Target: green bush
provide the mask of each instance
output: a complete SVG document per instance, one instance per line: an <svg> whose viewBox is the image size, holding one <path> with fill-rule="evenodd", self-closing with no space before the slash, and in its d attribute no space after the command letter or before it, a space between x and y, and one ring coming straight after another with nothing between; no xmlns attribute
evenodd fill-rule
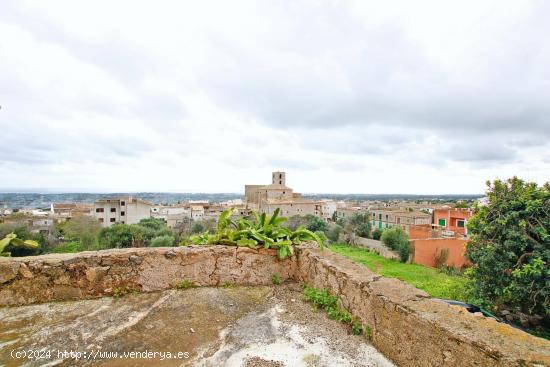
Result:
<svg viewBox="0 0 550 367"><path fill-rule="evenodd" d="M343 228L338 224L333 224L328 227L328 228L325 233L326 237L331 241L336 243L339 239L340 233L342 232Z"/></svg>
<svg viewBox="0 0 550 367"><path fill-rule="evenodd" d="M299 227L303 227L312 232L316 232L321 231L325 232L328 226L326 222L322 219L316 216L311 214L305 215L295 215L289 218L285 225L288 229L295 230L299 228Z"/></svg>
<svg viewBox="0 0 550 367"><path fill-rule="evenodd" d="M381 236L382 236L383 230L379 228L377 228L372 231L372 239L376 240L380 240Z"/></svg>
<svg viewBox="0 0 550 367"><path fill-rule="evenodd" d="M118 248L139 247L152 246L153 239L161 237L163 242L157 241L154 246L172 246L174 242L174 238L173 233L162 220L151 218L141 220L138 224L130 224L132 225L118 223L111 226L111 227L102 229L99 235L99 241L102 247L107 248ZM168 237L172 238L171 244L168 244Z"/></svg>
<svg viewBox="0 0 550 367"><path fill-rule="evenodd" d="M486 195L488 200L487 205L476 207L474 216L469 220L468 227L470 238L467 248L466 256L472 265L465 273L471 278L470 289L473 297L496 307L507 305L520 308L524 313L550 316L550 182L540 187L535 183L527 183L515 177L506 181L495 180L493 183L487 182L488 188Z"/></svg>
<svg viewBox="0 0 550 367"><path fill-rule="evenodd" d="M77 241L72 241L70 242L65 242L53 247L48 251L51 253L74 253L84 251L88 250L87 249L83 244Z"/></svg>
<svg viewBox="0 0 550 367"><path fill-rule="evenodd" d="M383 231L381 238L382 242L389 248L397 252L402 262L408 261L411 252L408 235L406 233L402 228L398 227L391 227Z"/></svg>
<svg viewBox="0 0 550 367"><path fill-rule="evenodd" d="M352 232L356 235L362 237L366 238L370 238L371 224L370 217L368 213L355 213L349 218L348 222L351 227Z"/></svg>
<svg viewBox="0 0 550 367"><path fill-rule="evenodd" d="M151 241L150 246L151 247L169 247L174 245L175 238L173 236L169 235L164 235L153 238Z"/></svg>

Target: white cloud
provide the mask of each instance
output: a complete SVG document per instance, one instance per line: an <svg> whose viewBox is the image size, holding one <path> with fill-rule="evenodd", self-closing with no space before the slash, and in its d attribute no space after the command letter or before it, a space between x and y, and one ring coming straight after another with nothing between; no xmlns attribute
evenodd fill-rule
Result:
<svg viewBox="0 0 550 367"><path fill-rule="evenodd" d="M271 169L287 169L290 185L303 192L425 193L480 193L486 179L518 175L541 182L550 179L550 106L550 47L543 35L550 33L545 17L550 7L545 1L382 2L374 1L309 1L285 3L274 1L207 1L190 4L177 1L141 2L7 1L0 4L0 121L3 134L0 167L11 176L0 188L84 189L98 191L171 191L240 192L244 183L268 182Z"/></svg>

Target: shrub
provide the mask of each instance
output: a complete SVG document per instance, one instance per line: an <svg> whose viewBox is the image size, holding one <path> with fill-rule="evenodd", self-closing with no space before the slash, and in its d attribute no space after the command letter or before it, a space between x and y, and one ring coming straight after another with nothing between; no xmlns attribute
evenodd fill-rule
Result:
<svg viewBox="0 0 550 367"><path fill-rule="evenodd" d="M61 243L56 246L55 246L49 250L49 252L54 253L74 253L84 251L87 249L83 244L77 241L70 241L72 242L67 242Z"/></svg>
<svg viewBox="0 0 550 367"><path fill-rule="evenodd" d="M289 218L285 226L291 230L295 230L299 228L299 227L303 227L307 229L312 232L322 231L326 231L328 227L327 223L322 219L316 216L311 214L305 215L295 215Z"/></svg>
<svg viewBox="0 0 550 367"><path fill-rule="evenodd" d="M333 224L328 227L328 228L325 233L326 237L331 241L336 243L339 239L340 233L341 233L343 228L338 224Z"/></svg>
<svg viewBox="0 0 550 367"><path fill-rule="evenodd" d="M162 235L164 236L159 236L152 239L150 245L148 246L153 247L169 247L174 245L174 241L175 241L174 237L170 235Z"/></svg>
<svg viewBox="0 0 550 367"><path fill-rule="evenodd" d="M370 237L371 227L370 217L368 213L355 213L349 218L348 222L350 226L353 233L358 236L368 238Z"/></svg>
<svg viewBox="0 0 550 367"><path fill-rule="evenodd" d="M434 256L435 264L436 268L441 269L445 264L448 259L449 253L449 249L445 248L436 252Z"/></svg>
<svg viewBox="0 0 550 367"><path fill-rule="evenodd" d="M402 263L408 261L411 251L408 236L402 228L398 227L392 227L383 231L381 238L382 242L389 248L397 252Z"/></svg>
<svg viewBox="0 0 550 367"><path fill-rule="evenodd" d="M372 238L375 240L380 240L381 236L382 236L383 230L379 228L377 228L372 231Z"/></svg>
<svg viewBox="0 0 550 367"><path fill-rule="evenodd" d="M205 231L205 229L204 225L200 222L194 222L191 228L191 233L196 234L200 233Z"/></svg>
<svg viewBox="0 0 550 367"><path fill-rule="evenodd" d="M497 306L504 304L521 309L524 313L550 315L550 182L540 187L535 183L527 183L514 177L506 181L495 180L493 183L487 182L487 205L475 207L475 215L469 220L468 229L471 237L467 247L466 257L473 265L465 272L471 278L470 289L473 297Z"/></svg>
<svg viewBox="0 0 550 367"><path fill-rule="evenodd" d="M279 285L281 284L281 280L279 276L277 274L273 274L272 277L272 283L275 285Z"/></svg>
<svg viewBox="0 0 550 367"><path fill-rule="evenodd" d="M161 236L164 242L157 242L155 246L172 246L174 242L173 232L165 225L164 221L153 218L142 219L138 224L130 224L132 225L118 223L111 226L111 227L102 229L99 235L99 240L102 247L111 248L143 247L152 245L152 240ZM167 237L171 237L171 242L169 245Z"/></svg>
<svg viewBox="0 0 550 367"><path fill-rule="evenodd" d="M89 217L83 216L81 217L76 217L59 225L60 229L63 233L65 240L81 242L82 246L80 251L90 249L95 249L97 245L98 236L101 230L101 224L96 219Z"/></svg>

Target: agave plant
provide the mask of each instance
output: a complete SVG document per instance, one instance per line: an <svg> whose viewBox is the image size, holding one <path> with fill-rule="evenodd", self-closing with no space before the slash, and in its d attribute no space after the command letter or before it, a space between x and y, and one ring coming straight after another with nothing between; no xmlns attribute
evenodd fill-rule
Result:
<svg viewBox="0 0 550 367"><path fill-rule="evenodd" d="M279 215L280 211L278 207L271 216L264 213L260 215L254 211L254 221L245 218L241 218L236 221L231 220L232 209L228 209L222 212L219 217L215 234L210 234L206 232L202 234L190 237L184 244L190 243L199 245L214 244L220 244L254 248L261 246L265 248L273 248L277 250L277 255L281 260L294 254L294 245L308 240L312 240L317 242L322 249L324 243L319 236L303 227L299 227L294 231L280 225L288 219Z"/></svg>
<svg viewBox="0 0 550 367"><path fill-rule="evenodd" d="M32 250L38 249L39 245L37 241L31 240L25 240L19 239L15 233L11 233L6 235L5 239L0 240L0 256L4 256L7 257L11 256L11 252L5 251L6 249L11 248L24 248Z"/></svg>

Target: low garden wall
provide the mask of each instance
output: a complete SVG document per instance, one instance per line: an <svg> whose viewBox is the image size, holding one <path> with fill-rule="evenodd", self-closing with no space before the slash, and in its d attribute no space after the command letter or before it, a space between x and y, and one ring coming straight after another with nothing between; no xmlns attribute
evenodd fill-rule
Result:
<svg viewBox="0 0 550 367"><path fill-rule="evenodd" d="M299 252L295 279L300 282L306 282L315 288L327 288L333 293L339 295L341 305L371 330L373 343L379 351L401 366L550 366L550 342L489 318L469 313L461 308L431 299L425 292L396 279L385 278L328 251L304 249Z"/></svg>
<svg viewBox="0 0 550 367"><path fill-rule="evenodd" d="M399 259L399 255L394 251L393 251L383 244L382 241L371 239L360 237L355 237L355 245L361 247L366 248L370 251L374 252L385 258L392 259Z"/></svg>
<svg viewBox="0 0 550 367"><path fill-rule="evenodd" d="M277 274L281 280L293 280L307 283L317 288L327 288L340 297L341 306L370 328L372 343L399 366L550 366L550 342L530 335L506 325L429 298L426 293L395 279L384 278L331 252L303 247L298 249L296 255L283 261L277 259L273 250L255 249L219 246L127 249L15 258L0 258L0 306L20 305L57 300L84 299L136 291L148 292L172 288L183 281L196 286L217 286L227 284L271 284L273 275Z"/></svg>
<svg viewBox="0 0 550 367"><path fill-rule="evenodd" d="M272 284L272 275L277 274L282 282L294 276L296 262L294 257L280 262L275 255L275 250L253 249L242 247L212 246L198 246L194 247L117 249L71 254L54 254L38 256L13 258L0 258L0 306L20 305L58 300L82 299L99 297L106 295L119 295L133 291L148 292L173 288L183 281L196 286L215 286L227 284L249 285Z"/></svg>
<svg viewBox="0 0 550 367"><path fill-rule="evenodd" d="M445 265L460 268L466 265L467 261L465 258L467 240L455 238L431 238L427 239L418 239L412 240L414 251L414 263L432 267L436 267L436 257L442 250L446 249L448 252L448 256L444 264Z"/></svg>

